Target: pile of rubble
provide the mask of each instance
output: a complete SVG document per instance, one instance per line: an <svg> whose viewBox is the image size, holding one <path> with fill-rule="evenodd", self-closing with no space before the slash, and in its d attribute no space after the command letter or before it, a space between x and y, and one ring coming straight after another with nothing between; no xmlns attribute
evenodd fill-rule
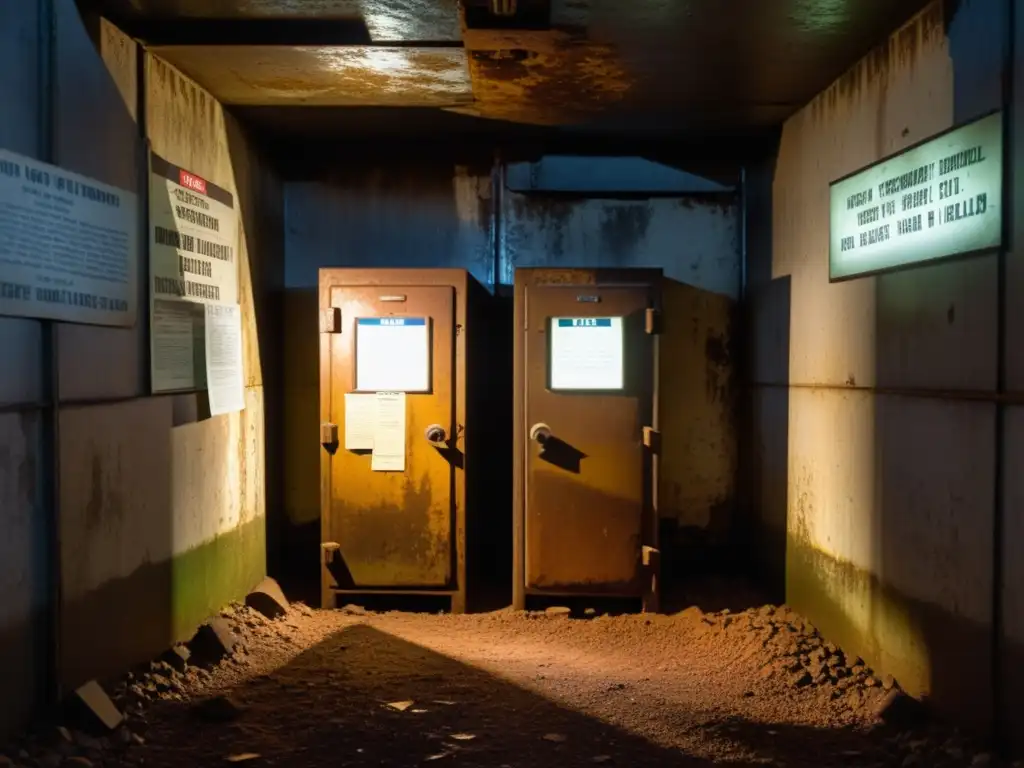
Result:
<svg viewBox="0 0 1024 768"><path fill-rule="evenodd" d="M789 608L768 605L737 613L726 611L703 615L702 620L710 628L729 633L745 635L751 639L752 652L761 664L761 676L764 680L781 681L789 688L816 691L862 715L877 718L878 739L873 752L847 754L853 764L865 759L868 765L918 766L932 768L994 768L1005 764L979 748L957 730L934 721L918 701L905 694L892 676L879 676L859 658L849 658L841 648L823 638L816 628ZM1024 768L1024 763L1012 763L1013 768Z"/></svg>
<svg viewBox="0 0 1024 768"><path fill-rule="evenodd" d="M63 725L38 728L0 752L0 768L99 768L103 766L137 766L143 762L131 749L146 744L147 708L158 700L188 703L200 718L228 719L242 709L227 696L210 696L208 687L216 673L232 668L245 668L249 663L250 647L268 642L293 641L291 632L298 627L294 618L313 614L305 604L289 605L275 585L263 584L247 598L248 605L233 603L202 627L188 643L176 645L158 659L131 670L122 678L104 687L92 682L75 692L64 708Z"/></svg>

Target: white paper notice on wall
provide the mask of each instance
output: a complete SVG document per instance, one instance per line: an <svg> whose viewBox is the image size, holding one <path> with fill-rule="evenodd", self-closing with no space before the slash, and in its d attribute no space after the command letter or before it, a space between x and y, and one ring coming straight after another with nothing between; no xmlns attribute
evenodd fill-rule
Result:
<svg viewBox="0 0 1024 768"><path fill-rule="evenodd" d="M374 430L371 471L392 471L401 472L405 470L406 454L406 394L402 392L379 392L376 396L376 425Z"/></svg>
<svg viewBox="0 0 1024 768"><path fill-rule="evenodd" d="M374 446L374 436L377 424L377 396L373 394L345 393L345 425L344 444L345 450L355 451L360 450L372 450Z"/></svg>
<svg viewBox="0 0 1024 768"><path fill-rule="evenodd" d="M207 384L211 415L219 415L243 410L245 406L242 345L241 314L239 304L223 305L206 304L205 309L205 339Z"/></svg>
<svg viewBox="0 0 1024 768"><path fill-rule="evenodd" d="M204 305L237 306L239 301L239 218L233 193L150 153L149 239L150 302L153 321L150 325L152 392L200 389L211 384L203 381L204 363ZM188 349L189 337L184 332L184 318L190 315L196 332Z"/></svg>
<svg viewBox="0 0 1024 768"><path fill-rule="evenodd" d="M558 317L551 320L550 337L549 387L553 390L591 391L620 390L624 387L624 346L622 317Z"/></svg>
<svg viewBox="0 0 1024 768"><path fill-rule="evenodd" d="M196 317L194 306L181 302L153 302L150 323L152 386L154 391L182 390L196 387L196 364L197 348L202 349L196 342L197 331L202 327L202 319Z"/></svg>
<svg viewBox="0 0 1024 768"><path fill-rule="evenodd" d="M428 392L431 386L430 365L430 325L427 317L374 317L356 319L356 389L361 392Z"/></svg>
<svg viewBox="0 0 1024 768"><path fill-rule="evenodd" d="M51 319L65 322L124 327L134 326L137 317L138 207L137 195L69 171L0 149L0 315Z"/></svg>

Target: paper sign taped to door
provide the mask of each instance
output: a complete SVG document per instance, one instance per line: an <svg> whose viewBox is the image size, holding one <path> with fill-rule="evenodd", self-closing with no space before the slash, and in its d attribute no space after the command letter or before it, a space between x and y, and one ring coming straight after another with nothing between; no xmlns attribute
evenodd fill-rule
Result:
<svg viewBox="0 0 1024 768"><path fill-rule="evenodd" d="M385 391L390 392L428 392L431 386L430 365L430 338L428 317L374 317L356 319L356 389L361 392Z"/></svg>
<svg viewBox="0 0 1024 768"><path fill-rule="evenodd" d="M404 471L406 458L406 396L404 392L381 392L376 394L376 422L373 438L373 450L371 460L371 471Z"/></svg>
<svg viewBox="0 0 1024 768"><path fill-rule="evenodd" d="M372 394L345 393L345 450L372 450L374 446L374 434L377 423L377 396Z"/></svg>
<svg viewBox="0 0 1024 768"><path fill-rule="evenodd" d="M597 318L593 317L558 317L551 320L549 387L554 390L621 390L624 386L624 343L622 317Z"/></svg>

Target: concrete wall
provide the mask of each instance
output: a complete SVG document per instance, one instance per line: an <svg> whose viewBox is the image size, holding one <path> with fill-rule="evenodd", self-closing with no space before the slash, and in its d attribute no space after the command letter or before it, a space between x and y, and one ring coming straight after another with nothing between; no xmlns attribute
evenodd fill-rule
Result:
<svg viewBox="0 0 1024 768"><path fill-rule="evenodd" d="M739 216L735 196L634 199L611 199L519 194L506 190L494 201L489 161L471 167L440 159L411 166L383 158L377 164L355 164L320 181L286 184L286 380L285 533L297 561L308 562L315 575L319 512L319 458L317 400L316 278L320 266L450 266L467 268L484 285L509 284L516 266L662 266L670 278L665 322L663 400L663 426L677 438L666 442L662 486L663 512L673 527L727 529L735 488L736 460L731 342L733 305L739 286Z"/></svg>
<svg viewBox="0 0 1024 768"><path fill-rule="evenodd" d="M509 192L505 197L505 251L499 275L502 283L510 282L514 268L547 265L605 267L662 267L669 278L705 290L735 298L740 287L739 238L739 215L734 194L619 200L520 194Z"/></svg>
<svg viewBox="0 0 1024 768"><path fill-rule="evenodd" d="M134 329L58 325L60 508L62 606L60 674L65 687L112 673L149 658L188 634L226 602L242 595L265 573L264 518L269 490L264 474L267 429L263 368L277 365L274 346L259 335L260 328L279 328L273 302L283 280L281 187L238 126L211 97L170 69L147 56L145 81L140 82L137 45L104 21L82 22L72 0L53 0L53 38L40 30L39 13L50 7L46 0L4 4L0 10L0 99L5 105L0 146L44 159L146 197L146 138L157 153L237 193L243 219L242 278L247 408L242 413L202 420L199 394L148 397L148 324L143 311ZM19 724L34 707L32 682L48 646L38 619L46 604L45 513L37 490L54 481L39 457L39 426L44 414L40 326L34 321L0 319L0 334L8 358L0 377L0 522L5 532L0 551L0 651L9 671L0 684L0 731ZM138 275L140 308L148 306L146 248ZM52 87L40 81L38 66L53 45ZM53 121L47 120L40 100L52 93ZM145 205L140 205L139 238L145 237ZM138 104L148 105L144 122ZM52 131L52 148L42 144Z"/></svg>
<svg viewBox="0 0 1024 768"><path fill-rule="evenodd" d="M1003 678L997 707L1002 716L1003 733L1012 734L1014 749L1024 754L1024 703L1018 694L1024 687L1024 546L1024 474L1019 469L1024 461L1024 306L1019 299L1024 293L1024 194L1021 190L1024 180L1020 175L1024 165L1024 15L1018 7L1014 14L1015 27L1013 31L1011 115L1010 158L1013 170L1013 196L1008 210L1012 223L1005 269L1005 346L1003 350L1005 367L1005 386L1014 405L1005 407L1003 426L1002 463L1002 541L997 543L1002 547L1001 603L1003 620L1000 667Z"/></svg>
<svg viewBox="0 0 1024 768"><path fill-rule="evenodd" d="M61 420L61 462L66 469L61 484L62 538L77 544L64 553L63 674L69 685L113 671L130 661L143 660L175 641L187 638L204 619L228 601L242 595L265 574L266 453L268 449L265 413L272 411L264 385L264 370L276 368L272 303L281 283L281 189L238 126L211 96L155 56L144 55L147 136L154 153L234 193L240 210L240 300L242 305L246 400L244 412L200 419L202 404L198 394L136 399L123 403L65 408ZM120 393L117 386L142 394L138 365L129 367L120 381L93 385L94 396ZM110 342L90 329L78 329L73 349L85 370L91 349ZM148 367L144 324L134 330L143 347L136 358ZM115 356L122 367L128 354Z"/></svg>
<svg viewBox="0 0 1024 768"><path fill-rule="evenodd" d="M764 169L753 169L748 199L771 208L771 219L748 220L752 398L748 418L753 429L749 465L752 505L762 521L761 560L778 564L782 558L776 547L784 541L786 597L825 633L943 711L984 730L992 720L993 533L997 444L997 254L833 285L828 284L829 182L931 135L1000 106L1007 1L964 0L952 18L944 18L941 2L931 6L784 124L770 199L766 199ZM770 236L771 248L753 244Z"/></svg>

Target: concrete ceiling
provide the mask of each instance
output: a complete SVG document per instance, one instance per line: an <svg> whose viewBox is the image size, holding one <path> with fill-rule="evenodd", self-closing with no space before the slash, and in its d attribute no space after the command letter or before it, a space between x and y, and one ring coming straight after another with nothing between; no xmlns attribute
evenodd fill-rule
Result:
<svg viewBox="0 0 1024 768"><path fill-rule="evenodd" d="M475 13L473 25L457 0L78 0L102 12L229 105L272 108L267 114L286 112L282 107L352 108L405 107L428 108L512 124L582 128L592 131L654 133L694 136L775 127L924 5L924 0L551 0L546 29L480 28L478 0L465 0Z"/></svg>

